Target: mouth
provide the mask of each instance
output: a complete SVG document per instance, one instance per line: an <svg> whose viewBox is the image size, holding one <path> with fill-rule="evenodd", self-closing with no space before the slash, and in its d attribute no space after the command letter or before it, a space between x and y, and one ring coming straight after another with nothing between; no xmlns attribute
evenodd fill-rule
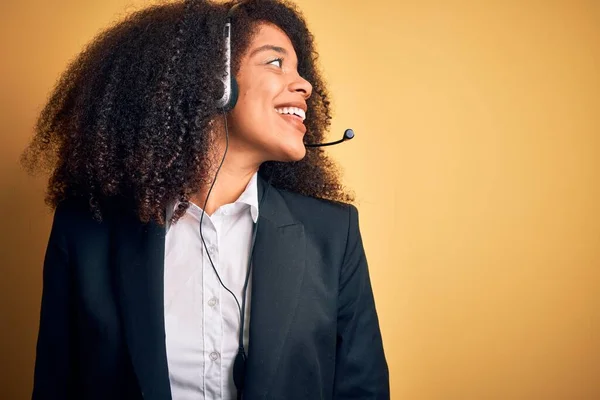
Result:
<svg viewBox="0 0 600 400"><path fill-rule="evenodd" d="M306 118L306 114L304 110L300 108L296 107L281 107L279 108L275 108L275 112L277 112L281 118L302 132L303 134L306 133L306 127L303 122Z"/></svg>

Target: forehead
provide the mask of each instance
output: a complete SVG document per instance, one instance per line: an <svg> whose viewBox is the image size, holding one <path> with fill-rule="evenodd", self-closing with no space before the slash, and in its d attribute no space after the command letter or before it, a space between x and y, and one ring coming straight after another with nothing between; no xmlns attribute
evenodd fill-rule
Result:
<svg viewBox="0 0 600 400"><path fill-rule="evenodd" d="M295 55L295 51L291 40L283 30L274 24L264 22L258 24L256 31L248 47L249 54L253 50L262 46L271 45L284 48L290 55Z"/></svg>

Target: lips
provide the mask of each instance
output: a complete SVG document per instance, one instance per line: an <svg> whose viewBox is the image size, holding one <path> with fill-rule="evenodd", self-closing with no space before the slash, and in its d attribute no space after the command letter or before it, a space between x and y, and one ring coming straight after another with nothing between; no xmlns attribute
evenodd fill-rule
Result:
<svg viewBox="0 0 600 400"><path fill-rule="evenodd" d="M289 114L279 114L278 112L279 117L280 117L295 128L302 132L302 134L305 134L307 129L303 122L302 123L302 118L299 117L295 115Z"/></svg>

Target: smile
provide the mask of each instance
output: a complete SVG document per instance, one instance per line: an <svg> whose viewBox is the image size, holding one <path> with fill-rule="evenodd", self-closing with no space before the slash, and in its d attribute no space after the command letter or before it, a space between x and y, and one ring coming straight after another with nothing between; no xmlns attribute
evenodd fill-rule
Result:
<svg viewBox="0 0 600 400"><path fill-rule="evenodd" d="M303 122L305 118L305 114L303 110L292 107L286 107L282 109L276 109L276 111L283 120L292 125L301 132L305 134L307 129ZM294 110L298 112L298 114L291 112L283 112L278 110L290 110L290 109Z"/></svg>
<svg viewBox="0 0 600 400"><path fill-rule="evenodd" d="M304 110L300 108L296 107L280 107L282 108L277 108L274 110L280 114L286 115L292 115L296 116L302 120L300 121L304 121L306 118L306 114Z"/></svg>

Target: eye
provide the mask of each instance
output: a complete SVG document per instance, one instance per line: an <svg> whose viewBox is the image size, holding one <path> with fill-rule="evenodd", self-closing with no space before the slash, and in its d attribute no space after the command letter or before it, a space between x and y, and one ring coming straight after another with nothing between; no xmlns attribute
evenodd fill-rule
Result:
<svg viewBox="0 0 600 400"><path fill-rule="evenodd" d="M267 64L271 64L276 63L280 64L277 66L280 68L282 68L283 60L283 58L275 58L277 59L273 59L273 60L268 62Z"/></svg>

